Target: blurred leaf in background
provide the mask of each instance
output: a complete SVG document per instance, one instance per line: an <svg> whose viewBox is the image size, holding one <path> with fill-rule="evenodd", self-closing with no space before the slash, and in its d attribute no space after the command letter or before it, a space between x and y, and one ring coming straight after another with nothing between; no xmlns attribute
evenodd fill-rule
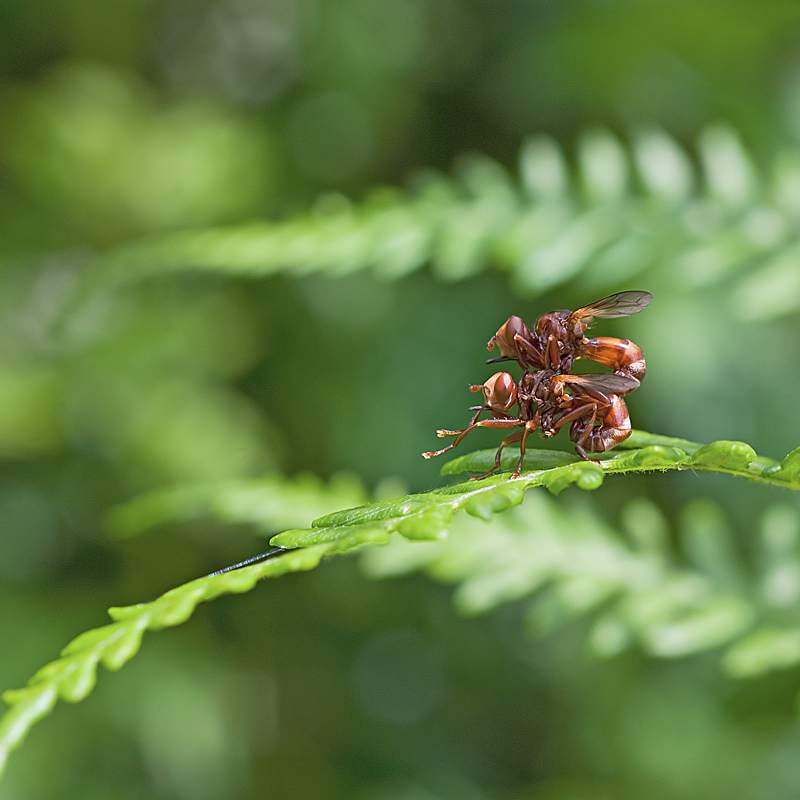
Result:
<svg viewBox="0 0 800 800"><path fill-rule="evenodd" d="M18 91L5 99L8 123L3 133L3 157L14 179L35 199L61 213L70 211L69 223L90 241L103 243L144 232L230 220L249 213L268 196L274 182L275 160L266 132L225 107L195 99L160 107L152 93L137 77L90 64L68 64L59 65L42 83L28 91Z"/></svg>

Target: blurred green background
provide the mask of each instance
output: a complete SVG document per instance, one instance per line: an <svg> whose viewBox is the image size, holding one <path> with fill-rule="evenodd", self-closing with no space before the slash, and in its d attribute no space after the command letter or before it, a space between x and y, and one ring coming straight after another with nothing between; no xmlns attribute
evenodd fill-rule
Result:
<svg viewBox="0 0 800 800"><path fill-rule="evenodd" d="M41 0L6 0L0 11L0 687L19 687L75 634L105 622L105 607L150 599L171 587L264 549L251 527L203 520L157 527L137 538L110 539L105 522L109 509L148 490L274 475L316 474L350 499L439 486L439 463L422 461L438 427L458 427L467 420L468 385L487 379L485 342L512 312L531 320L553 308L575 308L620 289L648 289L656 298L644 314L597 330L637 340L647 354L648 380L630 401L634 427L699 441L740 438L775 459L797 446L800 375L800 11L795 3L421 0ZM601 662L587 654L585 622L577 620L540 639L527 637L520 607L466 620L453 610L450 590L421 577L371 582L351 557L206 605L185 627L147 636L141 654L76 707L59 706L10 760L2 798L243 798L397 800L625 800L800 797L798 668L749 682L722 677L715 654L661 661L635 651ZM500 166L525 184L525 164L550 151L542 133L562 147L576 205L540 225L566 231L562 241L517 274L496 251L471 259L472 232L493 222L493 201L454 218L451 242L394 281L316 245L330 270L294 270L249 278L242 269L173 270L109 289L96 275L97 260L132 241L156 241L165 234L265 221L343 219L379 186L413 187L369 202L402 204L455 175L474 191L505 186ZM722 477L678 474L616 478L586 498L573 488L559 497L616 528L629 502L646 497L659 508L669 531L678 530L686 504L703 497L720 508L746 575L752 573L758 523L778 501L798 513L792 495ZM667 154L649 174L642 164L658 146ZM780 619L800 621L795 590ZM324 509L299 507L296 525L307 524ZM620 158L638 166L638 177L621 180ZM471 446L491 447L497 438L488 431Z"/></svg>

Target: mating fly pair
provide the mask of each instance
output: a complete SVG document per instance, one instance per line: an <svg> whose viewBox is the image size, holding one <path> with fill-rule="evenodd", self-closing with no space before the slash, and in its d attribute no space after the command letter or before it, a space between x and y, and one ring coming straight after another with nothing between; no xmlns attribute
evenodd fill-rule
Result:
<svg viewBox="0 0 800 800"><path fill-rule="evenodd" d="M475 479L484 477L499 469L502 452L506 445L520 441L521 452L514 479L520 475L528 434L537 429L544 438L556 435L562 427L569 425L569 435L581 457L590 460L587 452L606 452L631 434L630 418L622 396L638 387L645 373L645 360L639 347L629 340L605 337L586 339L583 334L594 320L626 317L642 310L653 300L649 292L629 291L609 296L576 311L554 311L540 317L531 331L519 317L511 317L488 342L489 351L497 346L501 355L486 362L516 361L524 372L518 384L508 372L498 372L483 384L469 387L472 392L483 392L484 404L470 408L475 413L468 427L458 431L440 430L438 436L456 436L455 442L441 450L422 454L427 459L455 448L474 428L485 427L507 430L519 428L504 439L498 448L493 469ZM292 548L276 546L261 554L213 573L208 578L268 560ZM581 357L609 367L614 371L604 374L572 374L573 361ZM492 418L479 420L483 412L488 412Z"/></svg>
<svg viewBox="0 0 800 800"><path fill-rule="evenodd" d="M520 475L528 435L537 429L544 438L556 435L562 427L569 424L569 436L581 458L591 460L586 452L598 453L610 450L631 434L630 418L622 396L637 388L645 374L645 361L641 349L629 340L609 337L585 338L584 333L594 320L626 317L643 310L653 299L648 291L628 291L606 297L576 311L554 311L539 317L532 331L519 317L512 316L487 343L489 351L497 346L502 355L487 362L516 361L524 371L518 384L508 372L498 372L482 385L471 386L470 391L484 393L484 404L470 408L475 413L469 425L460 431L439 430L438 437L457 436L452 444L438 451L423 453L424 458L431 458L453 449L473 430L480 427L503 429L521 428L505 438L498 449L493 469L472 479L484 478L499 468L502 451L509 444L520 442L520 458L513 479ZM612 374L572 374L573 363L578 357L613 368ZM489 412L491 419L479 420L482 412Z"/></svg>

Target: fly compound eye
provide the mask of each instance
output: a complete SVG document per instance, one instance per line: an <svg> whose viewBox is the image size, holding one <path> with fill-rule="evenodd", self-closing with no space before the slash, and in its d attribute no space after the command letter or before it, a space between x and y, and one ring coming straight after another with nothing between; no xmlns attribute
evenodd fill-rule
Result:
<svg viewBox="0 0 800 800"><path fill-rule="evenodd" d="M525 339L530 335L527 327L520 317L516 316L512 316L501 327L488 343L488 350L493 349L496 343L503 357L517 359L517 348L515 340L516 335Z"/></svg>
<svg viewBox="0 0 800 800"><path fill-rule="evenodd" d="M515 336L519 335L523 337L528 328L519 316L511 316L503 327L507 333L505 335L508 341L513 341Z"/></svg>
<svg viewBox="0 0 800 800"><path fill-rule="evenodd" d="M500 372L492 376L484 385L484 395L489 406L495 409L505 411L509 409L516 402L517 396L517 387L511 375L506 372Z"/></svg>

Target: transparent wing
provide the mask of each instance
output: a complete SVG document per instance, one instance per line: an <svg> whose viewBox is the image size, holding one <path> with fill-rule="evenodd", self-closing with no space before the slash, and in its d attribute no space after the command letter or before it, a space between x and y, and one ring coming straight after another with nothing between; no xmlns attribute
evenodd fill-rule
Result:
<svg viewBox="0 0 800 800"><path fill-rule="evenodd" d="M649 305L652 300L652 294L646 291L625 291L603 298L573 312L570 317L570 321L579 321L588 326L594 318L604 318L609 319L626 317L641 311Z"/></svg>
<svg viewBox="0 0 800 800"><path fill-rule="evenodd" d="M602 374L592 374L560 375L555 378L569 386L580 386L596 390L604 394L616 394L628 392L638 387L641 383L636 379L629 376L612 373L604 373Z"/></svg>

